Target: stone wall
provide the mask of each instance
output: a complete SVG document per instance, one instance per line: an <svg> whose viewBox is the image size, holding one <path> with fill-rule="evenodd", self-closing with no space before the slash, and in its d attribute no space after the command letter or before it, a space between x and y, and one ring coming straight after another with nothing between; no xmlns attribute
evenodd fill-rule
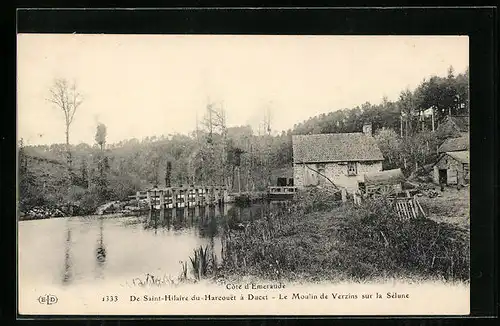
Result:
<svg viewBox="0 0 500 326"><path fill-rule="evenodd" d="M439 184L439 170L443 169L447 170L447 184L452 185L456 185L457 183L466 184L468 183L468 179L464 174L464 168L463 163L456 160L449 156L446 155L438 161L434 167L433 171L433 175L434 183Z"/></svg>
<svg viewBox="0 0 500 326"><path fill-rule="evenodd" d="M364 181L364 173L369 173L382 171L382 162L366 163L368 162L356 162L357 174L352 176L348 175L348 166L347 162L340 162L338 163L328 163L324 164L324 174L338 186L345 188L350 192L353 192L358 189L358 181ZM317 185L332 186L330 182L325 178L312 170L318 171L322 165L318 164L307 164L306 166L303 164L294 164L294 185L301 187L309 185Z"/></svg>

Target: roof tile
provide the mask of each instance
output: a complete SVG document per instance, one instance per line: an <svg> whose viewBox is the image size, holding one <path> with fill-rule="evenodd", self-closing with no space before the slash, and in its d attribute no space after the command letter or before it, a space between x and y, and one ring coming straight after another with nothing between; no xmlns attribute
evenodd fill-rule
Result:
<svg viewBox="0 0 500 326"><path fill-rule="evenodd" d="M450 138L444 141L442 145L438 148L438 152L440 153L456 151L460 151L469 150L469 135L459 137L455 138Z"/></svg>
<svg viewBox="0 0 500 326"><path fill-rule="evenodd" d="M352 161L382 161L384 158L374 138L361 133L334 133L330 134L298 135L292 136L293 150L293 163L316 162L329 162Z"/></svg>

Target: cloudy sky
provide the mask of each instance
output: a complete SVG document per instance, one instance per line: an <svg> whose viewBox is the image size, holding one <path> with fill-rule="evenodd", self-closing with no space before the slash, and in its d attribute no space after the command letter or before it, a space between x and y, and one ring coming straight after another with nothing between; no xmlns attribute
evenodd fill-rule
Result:
<svg viewBox="0 0 500 326"><path fill-rule="evenodd" d="M203 115L208 100L224 102L229 126L251 124L255 130L263 119L267 106L271 111L271 126L274 131L285 130L312 116L358 105L366 102L379 103L384 95L395 101L402 89L416 87L422 79L434 74L444 75L451 64L457 72L464 72L469 62L468 38L455 36L440 37L372 36L220 36L132 35L18 34L18 137L22 137L31 144L63 143L65 139L63 113L46 100L53 78L64 78L75 81L85 100L77 112L71 130L71 143L93 142L97 122L105 123L108 128L108 143L129 139L189 132L195 129L196 118Z"/></svg>

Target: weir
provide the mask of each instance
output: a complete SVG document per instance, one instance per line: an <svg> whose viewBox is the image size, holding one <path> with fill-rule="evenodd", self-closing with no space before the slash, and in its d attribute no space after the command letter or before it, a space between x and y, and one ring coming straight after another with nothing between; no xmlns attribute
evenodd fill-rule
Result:
<svg viewBox="0 0 500 326"><path fill-rule="evenodd" d="M203 206L216 206L221 204L233 202L234 198L230 196L226 187L220 186L191 186L189 187L178 187L154 188L141 192L137 192L136 195L131 197L136 199L139 207L140 200L147 199L149 209L164 209L202 207Z"/></svg>

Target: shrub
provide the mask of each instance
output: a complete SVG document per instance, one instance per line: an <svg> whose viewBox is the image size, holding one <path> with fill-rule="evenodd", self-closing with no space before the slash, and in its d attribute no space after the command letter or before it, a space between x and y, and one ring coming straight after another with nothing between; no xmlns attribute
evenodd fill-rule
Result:
<svg viewBox="0 0 500 326"><path fill-rule="evenodd" d="M341 202L341 195L340 191L330 187L321 188L317 187L309 187L302 190L298 191L296 196L293 202L293 207L294 211L300 214L305 214L316 211L322 211L334 208L339 206Z"/></svg>

